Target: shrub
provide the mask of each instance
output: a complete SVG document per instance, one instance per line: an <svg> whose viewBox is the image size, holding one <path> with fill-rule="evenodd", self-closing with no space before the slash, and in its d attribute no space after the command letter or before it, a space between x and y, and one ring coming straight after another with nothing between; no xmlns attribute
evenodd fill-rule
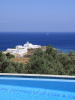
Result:
<svg viewBox="0 0 75 100"><path fill-rule="evenodd" d="M9 52L5 54L7 55L5 56L9 59L14 58L16 57L12 54L10 54Z"/></svg>

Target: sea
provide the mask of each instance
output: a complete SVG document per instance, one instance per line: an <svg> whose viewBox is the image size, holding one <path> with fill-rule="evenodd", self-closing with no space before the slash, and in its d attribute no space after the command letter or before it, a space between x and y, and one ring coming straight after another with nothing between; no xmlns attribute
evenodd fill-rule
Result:
<svg viewBox="0 0 75 100"><path fill-rule="evenodd" d="M33 44L34 45L48 46L49 44L60 51L61 51L65 53L69 53L71 49L72 50L75 52L75 32L0 32L0 51L6 51L7 48L12 48L18 45L22 45L23 46L28 40L28 42Z"/></svg>

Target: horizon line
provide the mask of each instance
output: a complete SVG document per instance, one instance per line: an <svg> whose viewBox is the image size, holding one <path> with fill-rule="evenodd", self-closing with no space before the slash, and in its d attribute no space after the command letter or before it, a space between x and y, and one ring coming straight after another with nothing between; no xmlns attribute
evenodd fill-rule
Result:
<svg viewBox="0 0 75 100"><path fill-rule="evenodd" d="M47 33L55 33L55 32L50 32L48 31ZM39 31L41 33L43 32L43 33L46 33L46 32L44 32L43 31L41 32ZM66 32L65 31L63 33L67 33L67 32L69 33L68 31ZM13 32L11 31L10 32L12 32L12 33L15 32L14 30ZM27 32L27 33L32 33L32 32ZM15 31L20 33L19 31ZM56 32L56 33L60 33L60 32ZM6 31L6 32L9 32L9 31ZM26 33L25 30L24 33ZM69 31L73 33L72 31ZM36 31L35 31L37 33ZM2 31L3 32L3 31ZM4 32L5 32L5 31ZM0 32L1 33L1 32ZM34 33L34 32L33 32ZM62 33L62 32L61 33Z"/></svg>

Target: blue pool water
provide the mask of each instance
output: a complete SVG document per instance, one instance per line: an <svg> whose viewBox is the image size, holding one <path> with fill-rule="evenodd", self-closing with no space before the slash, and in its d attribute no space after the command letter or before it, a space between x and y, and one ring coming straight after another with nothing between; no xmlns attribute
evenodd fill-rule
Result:
<svg viewBox="0 0 75 100"><path fill-rule="evenodd" d="M53 79L37 78L23 78L11 77L13 78L9 77L0 77L0 100L75 100L75 80L63 79Z"/></svg>

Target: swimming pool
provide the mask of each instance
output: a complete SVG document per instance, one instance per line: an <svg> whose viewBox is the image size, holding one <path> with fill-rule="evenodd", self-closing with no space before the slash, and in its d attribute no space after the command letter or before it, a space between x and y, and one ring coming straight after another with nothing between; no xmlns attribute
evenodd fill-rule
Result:
<svg viewBox="0 0 75 100"><path fill-rule="evenodd" d="M0 100L75 100L75 79L73 78L68 78L52 77L36 76L23 76L7 75L0 75Z"/></svg>

